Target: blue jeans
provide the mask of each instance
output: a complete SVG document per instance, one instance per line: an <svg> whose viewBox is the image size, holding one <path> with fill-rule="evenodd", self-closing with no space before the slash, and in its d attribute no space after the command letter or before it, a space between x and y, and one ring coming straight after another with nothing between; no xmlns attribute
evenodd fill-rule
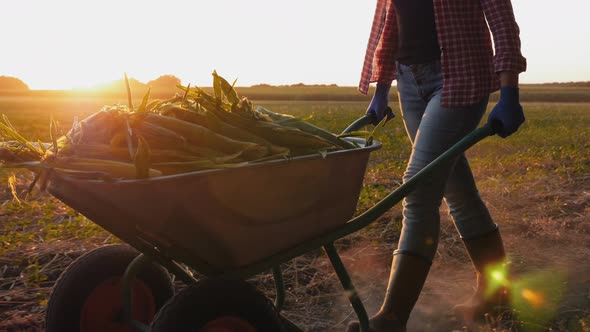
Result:
<svg viewBox="0 0 590 332"><path fill-rule="evenodd" d="M438 169L403 200L403 225L397 251L418 255L431 260L435 255L439 239L440 225L439 209L443 198L448 206L458 232L464 238L471 238L494 230L496 226L479 194L468 161L463 153L453 163ZM473 105L456 108L445 108L441 106L442 78L440 63L436 62L416 65L406 65L398 64L397 88L405 127L412 144L412 152L404 176L405 182L466 135L477 127L486 109L488 97Z"/></svg>

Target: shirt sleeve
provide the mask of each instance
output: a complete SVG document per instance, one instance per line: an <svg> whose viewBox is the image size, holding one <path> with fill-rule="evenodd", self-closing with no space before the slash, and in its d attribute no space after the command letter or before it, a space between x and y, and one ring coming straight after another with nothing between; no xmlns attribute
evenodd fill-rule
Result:
<svg viewBox="0 0 590 332"><path fill-rule="evenodd" d="M495 72L509 71L519 73L525 71L527 66L526 59L522 56L521 51L520 31L515 19L513 9L510 0L481 0L482 7L487 21L493 36L495 52L494 60Z"/></svg>
<svg viewBox="0 0 590 332"><path fill-rule="evenodd" d="M397 18L394 5L392 0L388 0L385 10L384 26L381 38L375 56L375 66L378 69L373 72L372 82L391 83L395 78L395 67L396 55L398 48L398 31Z"/></svg>
<svg viewBox="0 0 590 332"><path fill-rule="evenodd" d="M395 19L395 12L393 12L393 5L391 0L378 0L363 65L359 87L359 91L364 94L367 94L370 82L378 82L391 83L395 76L395 60L394 58L396 46L396 41L394 29L398 28Z"/></svg>

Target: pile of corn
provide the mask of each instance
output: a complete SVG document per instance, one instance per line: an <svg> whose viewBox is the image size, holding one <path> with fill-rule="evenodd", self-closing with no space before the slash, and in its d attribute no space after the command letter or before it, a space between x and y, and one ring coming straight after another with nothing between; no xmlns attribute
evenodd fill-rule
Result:
<svg viewBox="0 0 590 332"><path fill-rule="evenodd" d="M65 136L57 137L55 128L51 128L52 143L31 142L20 136L6 118L0 121L0 132L13 140L0 143L0 165L7 167L22 167L47 169L77 175L132 179L153 177L209 169L236 167L252 163L353 148L355 145L304 121L287 115L277 114L261 107L254 108L248 99L239 97L232 84L213 72L213 95L206 93L203 89L179 86L184 95L163 101L157 100L149 102L149 90L138 108L134 108L130 97L128 106L109 106L75 124Z"/></svg>

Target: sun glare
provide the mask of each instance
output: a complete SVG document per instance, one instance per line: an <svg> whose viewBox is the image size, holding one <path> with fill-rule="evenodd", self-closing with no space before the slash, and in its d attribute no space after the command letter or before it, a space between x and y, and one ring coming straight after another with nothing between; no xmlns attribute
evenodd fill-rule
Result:
<svg viewBox="0 0 590 332"><path fill-rule="evenodd" d="M534 291L529 289L524 288L521 292L522 297L530 303L533 308L539 308L544 304L545 300L543 293Z"/></svg>
<svg viewBox="0 0 590 332"><path fill-rule="evenodd" d="M102 75L98 72L90 73L76 77L77 75L68 74L61 76L53 75L41 76L41 75L29 79L25 78L24 79L32 89L55 90L97 90L117 80L121 80L123 77L122 71L119 76L113 75Z"/></svg>
<svg viewBox="0 0 590 332"><path fill-rule="evenodd" d="M71 87L71 89L76 90L97 90L114 81L122 78L113 78L108 80L100 79L96 79L84 82L84 83L77 84Z"/></svg>

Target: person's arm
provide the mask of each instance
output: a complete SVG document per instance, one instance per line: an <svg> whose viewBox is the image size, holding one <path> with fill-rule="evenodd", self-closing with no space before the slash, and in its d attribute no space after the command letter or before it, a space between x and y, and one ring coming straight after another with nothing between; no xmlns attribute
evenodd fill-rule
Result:
<svg viewBox="0 0 590 332"><path fill-rule="evenodd" d="M522 56L521 51L520 30L515 18L512 5L510 0L480 0L484 14L490 28L494 42L494 64L496 73L502 76L501 72L511 72L517 74L525 71L527 66L526 59Z"/></svg>
<svg viewBox="0 0 590 332"><path fill-rule="evenodd" d="M394 116L390 109L388 111L388 97L391 86L391 83L381 82L377 82L376 89L370 104L366 112L371 118L373 121L373 125L377 125L383 118L387 117L388 120L394 117Z"/></svg>
<svg viewBox="0 0 590 332"><path fill-rule="evenodd" d="M499 73L501 87L500 88L500 98L498 102L491 112L488 118L488 122L499 136L503 138L507 137L517 131L520 126L525 120L524 112L519 100L518 73L505 71Z"/></svg>
<svg viewBox="0 0 590 332"><path fill-rule="evenodd" d="M514 87L518 87L519 85L519 74L514 72L504 71L499 73L500 83L501 87L507 86Z"/></svg>
<svg viewBox="0 0 590 332"><path fill-rule="evenodd" d="M398 47L397 34L397 25L394 1L378 0L378 8L382 8L381 16L376 15L373 27L372 35L369 42L369 49L375 50L370 57L365 58L365 68L369 68L371 75L366 75L364 68L360 86L366 89L358 89L363 93L367 94L369 83L376 82L376 89L370 104L367 109L366 114L370 116L375 126L384 118L390 119L394 117L392 112L388 105L388 96L391 85L396 76L395 59L395 55ZM375 24L380 21L380 25Z"/></svg>
<svg viewBox="0 0 590 332"><path fill-rule="evenodd" d="M520 48L521 46L519 34L519 28L515 20L512 6L510 0L481 0L483 10L494 39L495 52L494 63L496 73L499 75L500 85L500 99L489 115L488 122L500 137L507 137L516 131L525 120L523 110L519 100L519 73L526 70L526 59L522 56Z"/></svg>
<svg viewBox="0 0 590 332"><path fill-rule="evenodd" d="M378 82L391 83L395 77L395 55L397 48L397 38L393 37L397 35L397 25L394 6L391 0L378 0L370 35L366 51L358 89L361 93L367 95L370 83Z"/></svg>

